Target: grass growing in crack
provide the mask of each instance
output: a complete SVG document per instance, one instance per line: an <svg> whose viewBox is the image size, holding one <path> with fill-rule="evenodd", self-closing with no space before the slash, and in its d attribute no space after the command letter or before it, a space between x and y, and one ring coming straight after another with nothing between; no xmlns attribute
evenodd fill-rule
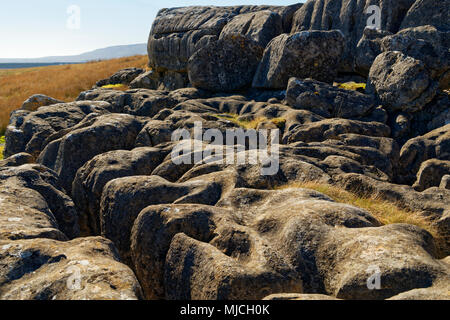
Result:
<svg viewBox="0 0 450 320"><path fill-rule="evenodd" d="M123 91L129 90L129 87L127 85L121 84L108 84L110 85L105 85L100 88L107 89L111 89Z"/></svg>
<svg viewBox="0 0 450 320"><path fill-rule="evenodd" d="M364 92L366 88L366 84L365 83L347 82L345 83L335 83L333 84L339 88L347 90L352 90L357 91Z"/></svg>
<svg viewBox="0 0 450 320"><path fill-rule="evenodd" d="M375 197L363 197L354 193L349 192L341 188L327 184L312 182L306 182L304 183L292 183L280 186L275 189L279 190L293 188L298 188L309 189L317 191L328 196L336 202L352 205L366 210L379 221L382 225L397 224L408 224L417 226L429 232L434 237L439 253L445 246L445 242L434 225L432 220L418 213L401 208L395 204Z"/></svg>
<svg viewBox="0 0 450 320"><path fill-rule="evenodd" d="M1 136L0 139L0 160L4 159L3 158L3 156L5 141L5 136Z"/></svg>
<svg viewBox="0 0 450 320"><path fill-rule="evenodd" d="M219 119L227 120L231 122L244 129L250 130L251 129L257 129L260 123L267 122L271 122L276 125L279 129L281 129L285 126L286 120L283 118L277 118L269 119L265 117L259 117L252 120L246 121L248 120L240 120L240 115L236 114L229 113L226 113L222 114L213 114L211 115Z"/></svg>

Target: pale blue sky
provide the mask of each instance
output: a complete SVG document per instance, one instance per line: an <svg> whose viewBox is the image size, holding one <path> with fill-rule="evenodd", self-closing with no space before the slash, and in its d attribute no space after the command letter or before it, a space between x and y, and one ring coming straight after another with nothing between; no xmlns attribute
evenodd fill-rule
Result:
<svg viewBox="0 0 450 320"><path fill-rule="evenodd" d="M304 1L296 0L177 0L38 0L1 0L0 7L0 58L30 58L59 55L73 55L100 48L116 45L142 43L146 42L154 17L161 8L186 6L191 5L242 5L247 4L288 5ZM67 28L67 21L69 17L67 10L70 5L76 5L81 9L80 20L80 29L74 30Z"/></svg>

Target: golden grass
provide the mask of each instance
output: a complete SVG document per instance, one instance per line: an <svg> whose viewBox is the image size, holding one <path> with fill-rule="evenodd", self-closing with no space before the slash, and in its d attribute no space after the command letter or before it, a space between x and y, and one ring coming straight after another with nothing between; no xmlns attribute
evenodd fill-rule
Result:
<svg viewBox="0 0 450 320"><path fill-rule="evenodd" d="M146 68L148 60L147 56L134 56L124 58L101 61L90 62L83 64L53 66L23 69L5 70L0 70L0 135L4 132L9 121L11 111L20 108L24 101L34 94L44 94L57 99L68 102L72 101L78 96L80 92L90 89L97 81L108 77L119 70L130 67Z"/></svg>
<svg viewBox="0 0 450 320"><path fill-rule="evenodd" d="M417 212L413 212L402 208L393 203L374 197L362 197L356 194L347 191L341 188L327 184L312 182L307 182L303 183L292 183L275 188L277 189L300 188L315 190L328 196L337 202L352 205L364 209L374 216L381 224L385 225L401 223L402 224L408 224L417 226L429 232L434 238L439 251L445 246L444 241L440 235L432 220L424 216Z"/></svg>
<svg viewBox="0 0 450 320"><path fill-rule="evenodd" d="M269 121L276 125L278 128L282 129L287 121L283 118L277 118L269 119L265 117L259 117L249 121L239 119L240 116L236 114L230 113L223 113L225 114L220 114L218 115L212 114L212 116L222 119L230 121L234 123L240 127L244 129L250 130L251 129L256 129L260 123Z"/></svg>

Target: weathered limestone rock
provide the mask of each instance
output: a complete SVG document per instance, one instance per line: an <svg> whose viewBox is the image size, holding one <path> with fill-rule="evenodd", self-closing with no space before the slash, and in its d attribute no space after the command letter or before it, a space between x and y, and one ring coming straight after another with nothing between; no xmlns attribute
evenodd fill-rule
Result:
<svg viewBox="0 0 450 320"><path fill-rule="evenodd" d="M286 103L296 109L304 109L309 110L324 117L331 118L357 118L367 116L376 106L373 97L354 91L340 89L318 81L308 79L302 80L292 77L289 81L286 94Z"/></svg>
<svg viewBox="0 0 450 320"><path fill-rule="evenodd" d="M400 26L407 11L411 7L415 0L367 0L355 2L351 0L308 0L296 13L293 20L293 24L292 33L307 30L326 30L339 29L344 33L346 41L341 70L348 72L353 71L354 61L355 49L362 36L365 29L368 25L368 20L375 13L371 10L368 10L370 6L375 5L381 9L381 14L380 29L394 34L400 30Z"/></svg>
<svg viewBox="0 0 450 320"><path fill-rule="evenodd" d="M134 148L135 140L143 125L141 121L136 117L124 114L107 114L100 116L86 119L73 128L62 137L49 143L38 158L38 162L54 170L58 175L65 190L70 194L72 189L72 183L79 168L95 156L113 150L130 150Z"/></svg>
<svg viewBox="0 0 450 320"><path fill-rule="evenodd" d="M419 170L417 174L417 179L413 187L418 191L422 191L432 187L439 187L444 176L450 174L450 161L432 159L426 161L422 163Z"/></svg>
<svg viewBox="0 0 450 320"><path fill-rule="evenodd" d="M278 266L282 270L272 271L267 271L262 268L255 269L250 266L244 267L236 263L233 259L210 244L198 241L180 233L173 237L166 259L165 269L166 297L170 299L178 300L191 299L227 300L248 299L261 299L269 292L286 290L287 289L301 291L301 281L295 277L295 273L289 271L288 267ZM234 237L234 229L229 236ZM244 233L242 240L246 241ZM187 275L184 270L190 270ZM241 248L245 253L246 247ZM230 241L236 240L232 238Z"/></svg>
<svg viewBox="0 0 450 320"><path fill-rule="evenodd" d="M17 153L26 152L37 158L51 138L51 136L76 125L89 114L103 114L108 113L112 106L106 102L81 101L83 102L75 102L53 105L39 108L39 110L32 112L17 111L13 113L5 134L6 140L4 155L8 157Z"/></svg>
<svg viewBox="0 0 450 320"><path fill-rule="evenodd" d="M416 288L425 288L431 286L437 278L448 276L449 268L434 259L435 251L431 235L419 228L409 225L396 224L377 228L368 228L360 230L337 230L329 235L328 239L324 240L324 250L320 252L318 260L327 256L334 262L336 267L330 266L325 281L328 292L333 292L336 297L343 299L383 299L391 297L399 293ZM369 278L379 272L381 286L379 290L372 290L368 289ZM374 278L372 284L376 284ZM408 261L407 265L403 261Z"/></svg>
<svg viewBox="0 0 450 320"><path fill-rule="evenodd" d="M413 212L422 212L425 216L433 221L438 228L439 235L442 239L449 239L450 230L449 226L450 212L450 191L445 189L437 188L431 188L423 192L418 192L410 186L394 184L377 180L361 174L349 173L351 174L342 174L334 177L335 182L347 190L365 196L371 196L391 202L395 203L399 206ZM448 252L450 247L450 242L446 240L446 244L440 243L447 247L443 248L444 252Z"/></svg>
<svg viewBox="0 0 450 320"><path fill-rule="evenodd" d="M134 79L146 71L144 69L136 68L128 68L119 71L115 73L110 77L109 78L98 81L96 84L97 87L101 87L107 85L113 85L118 84L129 85Z"/></svg>
<svg viewBox="0 0 450 320"><path fill-rule="evenodd" d="M404 291L436 285L449 274L448 266L435 259L435 248L431 235L419 228L407 225L395 225L380 227L378 222L364 211L332 202L326 197L312 191L292 188L280 191L237 189L221 200L216 207L192 205L162 205L148 207L140 213L133 227L131 244L133 261L147 297L152 298L187 299L227 299L258 298L265 293L295 292L300 294L304 291L325 294L344 299L386 299ZM382 287L378 290L369 290L366 284L372 275L371 269L375 264L379 269ZM293 288L295 283L303 283L302 287Z"/></svg>
<svg viewBox="0 0 450 320"><path fill-rule="evenodd" d="M273 39L269 44L264 52L264 56L259 66L253 81L253 87L257 88L280 89L286 88L288 81L291 77L306 78L311 78L325 82L332 82L336 76L344 46L344 35L339 31L307 31L296 33L291 35L283 34Z"/></svg>
<svg viewBox="0 0 450 320"><path fill-rule="evenodd" d="M188 64L189 79L194 87L215 92L224 92L235 91L250 86L254 75L262 56L264 48L257 43L240 34L224 34L218 41L214 41L199 50L190 57Z"/></svg>
<svg viewBox="0 0 450 320"><path fill-rule="evenodd" d="M150 205L165 203L202 203L214 205L220 197L220 188L214 183L209 183L205 181L197 181L187 182L183 184L174 184L158 176L136 176L116 179L106 184L103 190L100 207L100 223L102 235L112 240L118 248L121 258L128 262L130 255L130 236L132 227L134 222L141 210Z"/></svg>
<svg viewBox="0 0 450 320"><path fill-rule="evenodd" d="M35 162L34 161L34 157L27 153L17 153L8 158L1 160L0 161L0 167L13 167L20 166L26 164Z"/></svg>
<svg viewBox="0 0 450 320"><path fill-rule="evenodd" d="M131 269L120 263L115 248L111 242L103 238L81 238L65 242L46 239L21 240L11 241L0 240L0 298L7 300L134 300L142 298L141 288Z"/></svg>
<svg viewBox="0 0 450 320"><path fill-rule="evenodd" d="M445 31L450 31L450 21L449 10L450 4L449 0L434 1L432 0L416 0L407 13L402 23L401 28L403 29L411 27L421 26L426 25L431 25L435 26L438 30Z"/></svg>
<svg viewBox="0 0 450 320"><path fill-rule="evenodd" d="M400 172L401 182L410 185L415 181L417 172L418 172L422 163L429 159L450 160L450 124L432 131L422 136L411 139L402 147L400 155Z"/></svg>
<svg viewBox="0 0 450 320"><path fill-rule="evenodd" d="M134 149L130 151L118 150L101 154L95 157L78 170L73 182L72 193L72 197L78 209L80 221L80 226L82 234L89 235L100 235L100 201L104 186L110 181L122 177L144 175L151 175L152 171L162 162L167 153L162 150L150 147Z"/></svg>
<svg viewBox="0 0 450 320"><path fill-rule="evenodd" d="M390 32L371 28L366 27L363 34L356 47L356 51L354 61L354 70L362 75L368 76L371 67L374 61L378 55L382 53L381 40L386 36L391 34Z"/></svg>
<svg viewBox="0 0 450 320"><path fill-rule="evenodd" d="M63 101L58 100L48 96L41 94L36 94L27 99L22 105L21 110L32 111L36 111L39 107L52 105L55 104L63 103Z"/></svg>
<svg viewBox="0 0 450 320"><path fill-rule="evenodd" d="M389 51L381 54L376 58L370 70L368 84L368 93L375 92L386 109L391 112L397 111L414 112L420 111L427 103L431 102L435 95L439 85L438 82L432 80L431 76L424 63L420 61L396 51Z"/></svg>
<svg viewBox="0 0 450 320"><path fill-rule="evenodd" d="M444 175L442 178L440 185L440 188L450 190L450 175Z"/></svg>
<svg viewBox="0 0 450 320"><path fill-rule="evenodd" d="M223 29L220 35L220 39L229 34L241 34L258 43L264 49L271 40L283 32L282 18L278 13L268 10L266 11L261 11L253 13L241 14L232 19Z"/></svg>
<svg viewBox="0 0 450 320"><path fill-rule="evenodd" d="M445 89L448 87L448 83L444 83L445 79L444 74L450 70L450 55L448 47L445 47L443 37L445 37L444 33L439 33L433 26L423 26L421 27L405 29L395 35L387 36L381 40L381 47L383 52L392 51L399 51L407 55L423 62L430 74L431 78L442 82L441 87Z"/></svg>
<svg viewBox="0 0 450 320"><path fill-rule="evenodd" d="M152 70L145 72L136 77L130 84L130 88L137 89L141 88L146 89L157 90L159 86L159 79L160 77L158 73L153 70Z"/></svg>
<svg viewBox="0 0 450 320"><path fill-rule="evenodd" d="M357 134L375 137L388 137L390 134L390 128L384 124L373 122L368 123L354 120L338 119L327 119L321 121L315 122L298 127L288 139L288 142L294 142L298 141L307 142L321 142L330 139L337 138L339 135L349 133Z"/></svg>
<svg viewBox="0 0 450 320"><path fill-rule="evenodd" d="M65 240L79 236L78 214L72 201L63 191L59 184L57 175L49 169L39 165L30 164L17 167L5 167L0 169L0 216L1 224L0 239L7 240L46 238L58 240Z"/></svg>

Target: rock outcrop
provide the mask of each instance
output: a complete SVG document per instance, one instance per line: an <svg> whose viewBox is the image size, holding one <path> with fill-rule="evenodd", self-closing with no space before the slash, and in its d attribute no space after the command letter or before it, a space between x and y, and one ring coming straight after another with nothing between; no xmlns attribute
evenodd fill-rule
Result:
<svg viewBox="0 0 450 320"><path fill-rule="evenodd" d="M173 8L159 11L148 40L150 70L124 69L79 95L76 102L63 103L50 99L29 99L30 106L13 112L6 133L5 159L0 161L0 299L145 299L270 300L447 299L450 282L450 118L448 87L448 29L444 7L424 0L331 1L318 0L286 7L257 6ZM369 5L379 5L383 16L380 31L366 28ZM127 84L133 89L122 91L100 88L106 84ZM367 87L359 82L357 91L342 79L363 82L368 76ZM271 134L270 151L264 145Z"/></svg>
<svg viewBox="0 0 450 320"><path fill-rule="evenodd" d="M340 29L344 34L346 39L345 52L341 69L347 71L352 71L354 63L354 53L358 43L362 38L364 30L368 25L368 21L376 12L370 9L371 6L377 6L381 10L380 15L381 19L379 29L393 33L399 32L403 20L407 12L414 2L414 0L403 0L399 1L387 0L366 0L355 3L350 0L308 0L301 9L296 12L293 22L293 27L292 32L297 32L307 30L325 30Z"/></svg>

